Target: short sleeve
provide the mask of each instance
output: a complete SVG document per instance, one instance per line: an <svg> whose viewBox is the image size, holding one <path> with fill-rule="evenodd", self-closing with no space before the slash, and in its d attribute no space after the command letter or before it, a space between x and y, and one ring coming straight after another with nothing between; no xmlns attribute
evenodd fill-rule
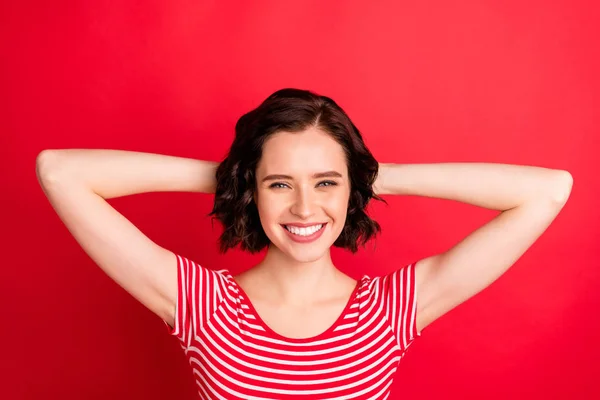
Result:
<svg viewBox="0 0 600 400"><path fill-rule="evenodd" d="M380 278L379 283L386 315L402 351L406 350L416 337L421 336L421 332L417 331L416 321L417 313L417 297L415 273L415 269L416 263L413 263Z"/></svg>
<svg viewBox="0 0 600 400"><path fill-rule="evenodd" d="M174 318L174 323L172 327L165 321L164 322L170 335L176 336L187 347L190 341L215 312L224 298L225 278L219 271L214 271L204 267L180 255L176 255L177 261L177 297Z"/></svg>

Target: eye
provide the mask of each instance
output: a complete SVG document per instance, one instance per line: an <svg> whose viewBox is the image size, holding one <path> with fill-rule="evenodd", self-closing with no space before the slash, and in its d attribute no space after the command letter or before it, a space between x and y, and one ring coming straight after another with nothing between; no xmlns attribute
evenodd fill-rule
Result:
<svg viewBox="0 0 600 400"><path fill-rule="evenodd" d="M283 188L287 186L286 184L279 182L277 182L272 184L268 187L271 188L278 189Z"/></svg>
<svg viewBox="0 0 600 400"><path fill-rule="evenodd" d="M319 183L319 185L328 186L336 186L337 184L336 182L332 181L323 181Z"/></svg>

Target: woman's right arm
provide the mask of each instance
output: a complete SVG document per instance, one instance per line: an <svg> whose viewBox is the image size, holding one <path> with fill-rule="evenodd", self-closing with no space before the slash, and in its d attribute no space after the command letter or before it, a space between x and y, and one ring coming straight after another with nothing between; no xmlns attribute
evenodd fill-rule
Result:
<svg viewBox="0 0 600 400"><path fill-rule="evenodd" d="M41 187L60 218L83 249L107 275L149 309L172 326L177 298L177 261L175 254L153 242L105 200L111 198L146 192L179 191L214 193L216 184L215 173L219 163L164 155L116 150L69 149L65 150L43 150L36 159L36 171Z"/></svg>

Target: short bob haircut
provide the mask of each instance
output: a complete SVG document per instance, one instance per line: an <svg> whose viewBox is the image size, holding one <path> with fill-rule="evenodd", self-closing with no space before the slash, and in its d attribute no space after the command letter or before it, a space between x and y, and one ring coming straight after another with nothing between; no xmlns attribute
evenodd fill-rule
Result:
<svg viewBox="0 0 600 400"><path fill-rule="evenodd" d="M255 109L242 116L237 122L235 128L235 137L226 157L219 165L216 171L217 182L213 209L209 214L220 221L225 228L219 239L221 253L240 244L242 250L253 253L258 252L269 245L270 241L262 228L257 207L253 198L256 187L256 168L261 158L263 145L270 136L280 131L301 132L310 127L315 127L330 135L344 148L351 187L345 226L333 246L347 249L354 253L371 238L381 231L380 225L367 215L366 208L371 198L385 202L373 192L373 185L378 173L378 163L366 146L359 131L344 111L330 98L310 91L291 88L286 88L277 91L271 95Z"/></svg>

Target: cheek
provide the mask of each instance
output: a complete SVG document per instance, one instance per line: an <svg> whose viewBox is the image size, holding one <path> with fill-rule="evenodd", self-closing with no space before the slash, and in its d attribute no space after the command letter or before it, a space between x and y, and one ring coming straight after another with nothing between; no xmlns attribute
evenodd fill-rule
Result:
<svg viewBox="0 0 600 400"><path fill-rule="evenodd" d="M328 211L335 215L345 214L347 210L348 202L348 198L344 196L333 196L325 202L325 206Z"/></svg>
<svg viewBox="0 0 600 400"><path fill-rule="evenodd" d="M348 189L342 192L342 193L335 197L335 200L337 209L344 213L346 213L349 205L350 193Z"/></svg>
<svg viewBox="0 0 600 400"><path fill-rule="evenodd" d="M341 192L327 199L323 204L324 209L328 215L332 219L334 223L333 227L334 232L341 232L345 224L348 208L348 202L349 198L347 194Z"/></svg>
<svg viewBox="0 0 600 400"><path fill-rule="evenodd" d="M263 228L269 228L264 225L270 225L273 221L277 221L281 215L282 209L281 210L282 205L280 201L276 201L274 198L270 198L268 193L260 193L259 195L254 197L255 203L257 207L260 219L263 226Z"/></svg>

